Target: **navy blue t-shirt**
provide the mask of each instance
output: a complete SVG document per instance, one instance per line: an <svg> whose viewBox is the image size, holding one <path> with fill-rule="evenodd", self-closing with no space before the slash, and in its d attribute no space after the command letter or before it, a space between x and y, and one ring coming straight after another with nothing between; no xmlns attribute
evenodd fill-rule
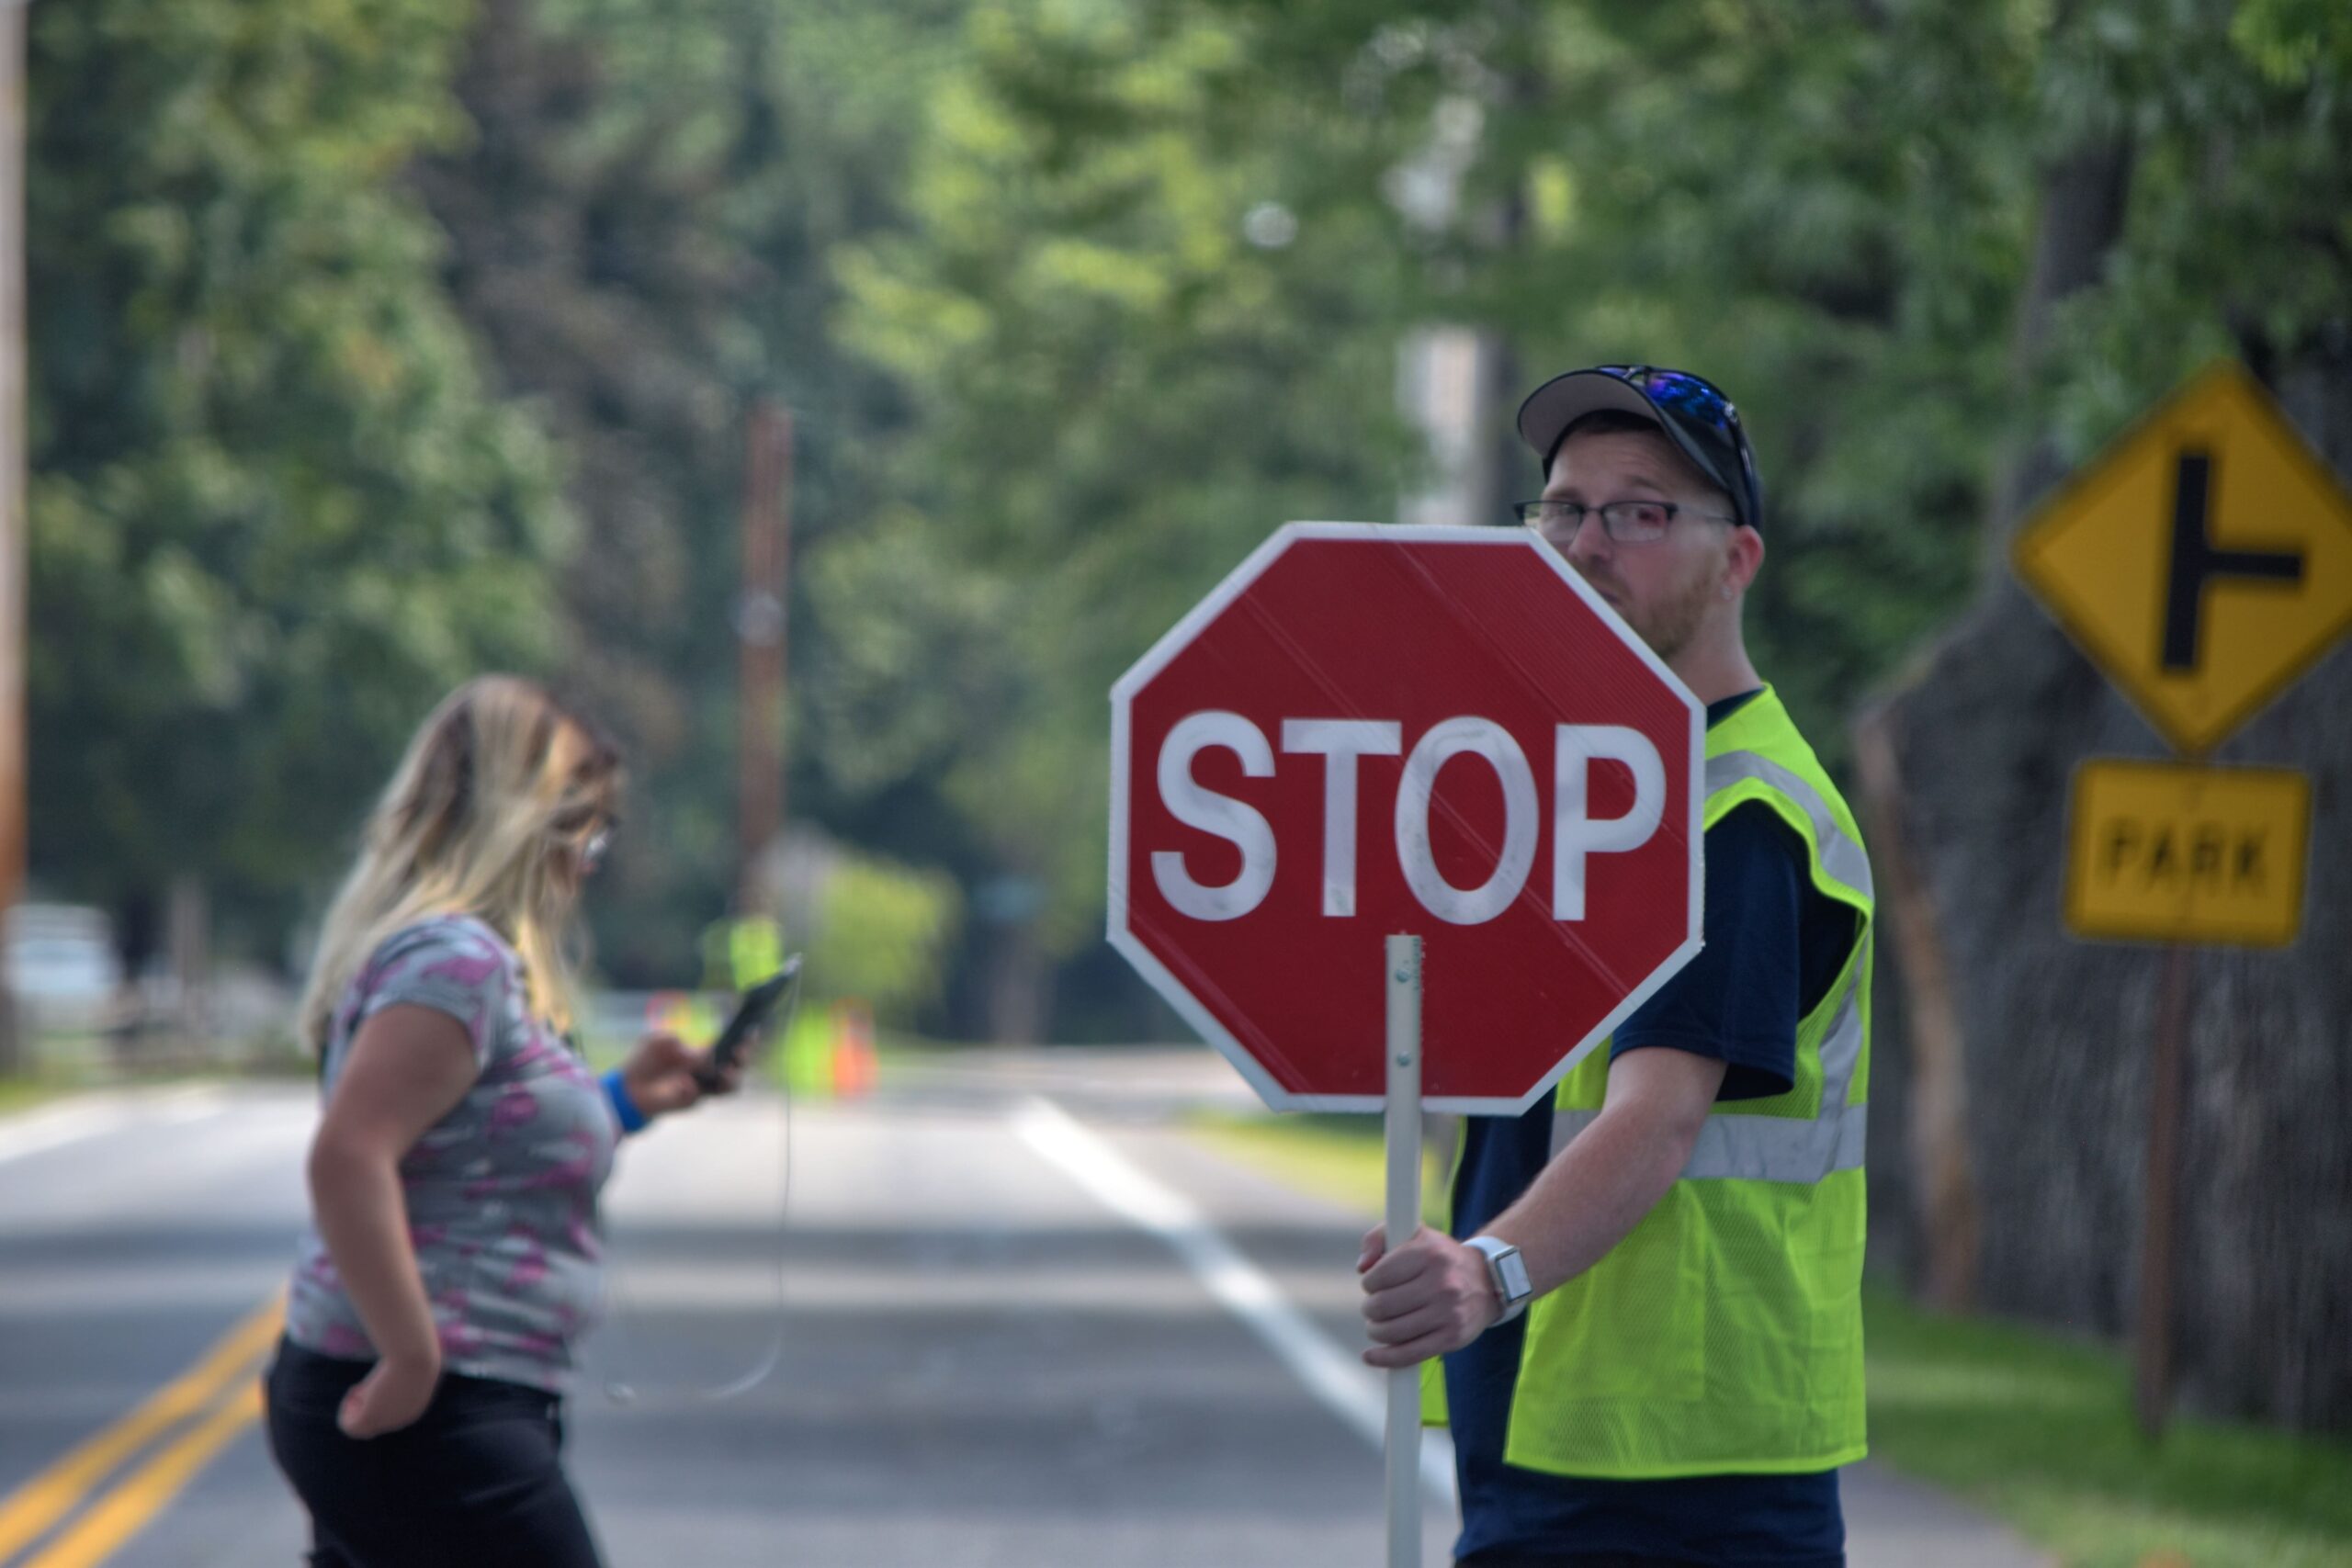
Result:
<svg viewBox="0 0 2352 1568"><path fill-rule="evenodd" d="M1781 1568L1842 1568L1844 1530L1836 1471L1793 1475L1731 1475L1633 1481L1561 1477L1504 1462L1506 1426L1523 1342L1525 1317L1492 1328L1443 1362L1464 1526L1454 1551L1466 1564L1479 1551L1555 1554L1564 1564L1582 1554L1636 1554L1699 1563ZM1722 1100L1784 1093L1793 1083L1796 1024L1834 986L1855 941L1855 912L1812 887L1803 840L1768 807L1753 802L1734 808L1705 833L1704 948L1614 1032L1611 1053L1665 1046L1727 1061ZM1468 1117L1454 1194L1454 1235L1474 1235L1522 1194L1551 1156L1552 1107L1549 1098L1521 1117ZM1711 728L1757 694L1712 704L1706 716Z"/></svg>

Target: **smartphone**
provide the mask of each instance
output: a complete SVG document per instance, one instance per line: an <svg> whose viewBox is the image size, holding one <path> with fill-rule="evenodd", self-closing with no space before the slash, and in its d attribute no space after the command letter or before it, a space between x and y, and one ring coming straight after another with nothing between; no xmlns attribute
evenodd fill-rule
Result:
<svg viewBox="0 0 2352 1568"><path fill-rule="evenodd" d="M696 1075L706 1089L716 1087L724 1075L742 1061L755 1037L763 1030L788 992L793 991L801 964L801 956L794 953L776 972L741 994L734 1013L710 1049L707 1066Z"/></svg>

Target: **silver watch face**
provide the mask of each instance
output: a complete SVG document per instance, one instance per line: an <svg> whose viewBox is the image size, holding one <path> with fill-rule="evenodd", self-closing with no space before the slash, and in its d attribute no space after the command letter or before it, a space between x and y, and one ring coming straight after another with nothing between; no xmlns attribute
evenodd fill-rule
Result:
<svg viewBox="0 0 2352 1568"><path fill-rule="evenodd" d="M1496 1238L1481 1236L1471 1242L1486 1259L1490 1280L1506 1311L1532 1295L1532 1281L1519 1249Z"/></svg>

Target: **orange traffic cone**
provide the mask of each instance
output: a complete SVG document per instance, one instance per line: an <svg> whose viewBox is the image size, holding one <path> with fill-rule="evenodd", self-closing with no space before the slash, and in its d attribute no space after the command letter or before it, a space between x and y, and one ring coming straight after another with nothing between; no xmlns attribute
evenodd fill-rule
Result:
<svg viewBox="0 0 2352 1568"><path fill-rule="evenodd" d="M847 998L835 1003L831 1010L833 1080L836 1093L843 1097L857 1097L871 1091L878 1076L874 1037L874 1024L870 1010L861 1001Z"/></svg>

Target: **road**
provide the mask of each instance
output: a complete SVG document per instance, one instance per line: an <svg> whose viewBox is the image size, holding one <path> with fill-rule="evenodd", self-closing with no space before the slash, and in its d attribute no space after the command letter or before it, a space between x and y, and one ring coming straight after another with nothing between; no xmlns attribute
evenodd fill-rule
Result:
<svg viewBox="0 0 2352 1568"><path fill-rule="evenodd" d="M1377 1381L1351 1359L1357 1334L1351 1260L1364 1218L1223 1161L1183 1135L1174 1113L1201 1100L1245 1105L1247 1091L1207 1054L998 1055L908 1077L875 1098L790 1107L751 1096L632 1139L609 1195L612 1297L570 1410L572 1469L612 1562L673 1568L795 1564L853 1568L1063 1564L1180 1568L1374 1563L1384 1551ZM253 1379L301 1213L300 1163L314 1112L306 1087L239 1085L87 1099L0 1124L0 1563L9 1568L207 1568L299 1562L303 1526L257 1435ZM1976 1523L1931 1495L1865 1472L1849 1479L1859 1567L2029 1562L1995 1553ZM1454 1524L1440 1438L1429 1451L1425 1562L1443 1564Z"/></svg>

